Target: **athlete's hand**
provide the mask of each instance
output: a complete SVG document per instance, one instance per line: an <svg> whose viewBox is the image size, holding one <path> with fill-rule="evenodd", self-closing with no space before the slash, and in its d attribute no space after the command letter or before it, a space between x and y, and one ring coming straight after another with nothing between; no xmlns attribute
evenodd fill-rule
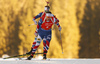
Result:
<svg viewBox="0 0 100 64"><path fill-rule="evenodd" d="M62 27L61 29L61 25L59 28L59 31L61 31Z"/></svg>
<svg viewBox="0 0 100 64"><path fill-rule="evenodd" d="M38 36L38 33L35 31L34 35L37 36Z"/></svg>
<svg viewBox="0 0 100 64"><path fill-rule="evenodd" d="M37 25L37 22L34 18L33 20L35 25Z"/></svg>

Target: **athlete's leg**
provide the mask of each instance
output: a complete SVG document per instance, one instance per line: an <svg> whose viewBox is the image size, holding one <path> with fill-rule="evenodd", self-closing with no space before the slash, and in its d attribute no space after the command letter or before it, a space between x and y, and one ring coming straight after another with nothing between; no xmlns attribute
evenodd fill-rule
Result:
<svg viewBox="0 0 100 64"><path fill-rule="evenodd" d="M43 51L48 51L50 42L51 40L51 35L48 35L44 37L43 42L44 48L43 46Z"/></svg>
<svg viewBox="0 0 100 64"><path fill-rule="evenodd" d="M35 53L40 44L42 40L43 39L39 36L41 35L38 35L34 42L36 43L33 43L32 49L33 47L32 53ZM34 44L35 44L35 45L34 46Z"/></svg>
<svg viewBox="0 0 100 64"><path fill-rule="evenodd" d="M31 60L33 57L33 56L35 53L40 44L42 40L42 39L38 34L37 39L36 37L34 43L33 41L32 51L31 55L27 58L27 60Z"/></svg>
<svg viewBox="0 0 100 64"><path fill-rule="evenodd" d="M35 37L35 39L32 45L32 50L33 48L36 44L37 40L37 37Z"/></svg>
<svg viewBox="0 0 100 64"><path fill-rule="evenodd" d="M51 35L48 35L44 37L43 42L44 47L43 48L44 53L43 58L44 59L46 59L46 55L48 51L50 42L51 40Z"/></svg>

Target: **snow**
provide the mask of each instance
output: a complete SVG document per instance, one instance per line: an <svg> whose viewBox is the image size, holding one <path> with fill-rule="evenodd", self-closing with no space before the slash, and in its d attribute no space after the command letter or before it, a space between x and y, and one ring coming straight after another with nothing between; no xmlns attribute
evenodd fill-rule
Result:
<svg viewBox="0 0 100 64"><path fill-rule="evenodd" d="M4 59L0 58L0 64L100 64L100 59L60 59L54 58L50 58L46 60L37 59L33 58L32 60L24 60L27 58L16 58Z"/></svg>

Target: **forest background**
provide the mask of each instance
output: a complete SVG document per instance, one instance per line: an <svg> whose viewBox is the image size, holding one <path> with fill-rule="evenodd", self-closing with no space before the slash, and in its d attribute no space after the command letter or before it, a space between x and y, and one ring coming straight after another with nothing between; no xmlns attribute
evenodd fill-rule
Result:
<svg viewBox="0 0 100 64"><path fill-rule="evenodd" d="M47 56L50 58L100 58L100 0L49 0L50 4L49 3L50 9L50 11L58 18L60 22L59 22L62 28L62 41L64 54L63 55L61 49L60 36L57 25L52 32L52 39L50 43L50 47ZM30 26L27 25L35 23L32 21L33 17L40 13L40 12L44 11L44 8L46 4L45 0L0 0L0 58L3 54L7 54L11 56L21 54L23 54L29 51L31 47L35 37L34 33L36 29L36 25ZM41 41L41 45L39 47L37 52L43 52L43 44ZM38 18L37 21L39 20Z"/></svg>

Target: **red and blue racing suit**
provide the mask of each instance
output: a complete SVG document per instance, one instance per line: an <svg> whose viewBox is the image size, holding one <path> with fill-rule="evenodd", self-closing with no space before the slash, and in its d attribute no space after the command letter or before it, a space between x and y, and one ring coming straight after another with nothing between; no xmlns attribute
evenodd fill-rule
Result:
<svg viewBox="0 0 100 64"><path fill-rule="evenodd" d="M59 27L60 27L59 22L59 20L53 15L50 20L49 22L45 19L46 15L46 13L44 12L42 12L40 13L32 19L34 20L40 17L40 19L38 23L36 31L38 34L37 38L36 36L32 46L33 50L32 53L36 53L35 52L39 46L42 40L43 40L43 46L44 44L43 50L45 53L46 54L49 48L49 43L50 45L52 31L51 30L53 24L55 24Z"/></svg>

